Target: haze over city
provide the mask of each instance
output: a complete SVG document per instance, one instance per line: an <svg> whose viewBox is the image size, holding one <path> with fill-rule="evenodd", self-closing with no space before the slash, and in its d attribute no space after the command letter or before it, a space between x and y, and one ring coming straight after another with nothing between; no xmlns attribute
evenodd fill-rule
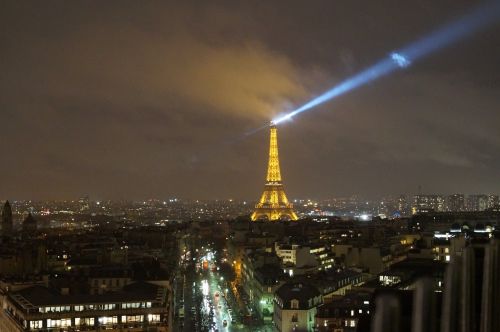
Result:
<svg viewBox="0 0 500 332"><path fill-rule="evenodd" d="M138 199L178 197L196 199L230 198L256 200L265 176L268 136L266 130L241 140L243 134L268 123L275 115L289 111L393 51L472 10L470 1L413 1L402 5L396 1L289 1L285 3L225 1L144 2L130 1L85 2L71 1L32 2L4 1L0 14L2 47L0 105L2 112L2 152L0 197L4 199L76 199L86 193L96 199ZM368 197L399 194L430 193L499 193L500 103L498 66L500 29L497 23L406 68L356 90L280 126L280 154L283 175L289 198L326 198L356 194Z"/></svg>

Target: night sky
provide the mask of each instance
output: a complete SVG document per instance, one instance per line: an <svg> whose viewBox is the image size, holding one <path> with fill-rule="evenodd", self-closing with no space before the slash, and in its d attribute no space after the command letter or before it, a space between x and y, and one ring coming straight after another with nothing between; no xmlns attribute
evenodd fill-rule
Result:
<svg viewBox="0 0 500 332"><path fill-rule="evenodd" d="M203 199L228 198L257 200L265 180L269 133L265 130L241 140L243 134L268 122L273 116L297 106L397 49L472 9L480 0L428 0L220 1L11 1L0 3L0 175L0 199L72 199L88 193L92 199L196 198ZM278 128L282 173L289 198L321 198L357 194L368 197L417 192L419 185L425 193L500 193L500 28L498 24L410 66L296 118Z"/></svg>

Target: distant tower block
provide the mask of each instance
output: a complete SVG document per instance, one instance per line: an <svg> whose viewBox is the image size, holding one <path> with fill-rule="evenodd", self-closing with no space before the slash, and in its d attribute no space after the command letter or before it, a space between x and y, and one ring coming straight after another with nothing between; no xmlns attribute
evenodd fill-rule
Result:
<svg viewBox="0 0 500 332"><path fill-rule="evenodd" d="M255 221L260 219L275 220L285 219L296 220L299 219L293 209L293 205L289 202L285 193L283 185L281 181L281 176L279 163L277 137L277 129L275 124L271 122L270 131L270 144L268 168L266 182L264 190L259 202L255 207L255 210L251 216L251 220Z"/></svg>
<svg viewBox="0 0 500 332"><path fill-rule="evenodd" d="M9 202L10 201L6 201L3 207L2 212L2 220L1 224L2 228L2 235L5 236L12 236L13 234L13 219L11 206Z"/></svg>

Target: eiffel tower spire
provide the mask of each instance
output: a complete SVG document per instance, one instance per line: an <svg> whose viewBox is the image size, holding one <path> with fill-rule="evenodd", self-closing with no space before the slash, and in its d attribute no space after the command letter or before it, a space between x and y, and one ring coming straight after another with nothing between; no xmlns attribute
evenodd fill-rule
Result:
<svg viewBox="0 0 500 332"><path fill-rule="evenodd" d="M293 205L288 201L281 180L281 175L279 163L277 136L277 128L275 124L271 122L270 131L270 141L269 158L267 174L265 187L259 203L255 205L255 210L251 216L252 221L260 219L277 220L285 218L292 220L297 220L298 218L293 209Z"/></svg>

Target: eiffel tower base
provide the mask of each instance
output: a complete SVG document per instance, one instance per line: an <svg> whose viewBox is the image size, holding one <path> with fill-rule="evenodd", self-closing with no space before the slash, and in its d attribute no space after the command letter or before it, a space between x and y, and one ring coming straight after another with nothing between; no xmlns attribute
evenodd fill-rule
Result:
<svg viewBox="0 0 500 332"><path fill-rule="evenodd" d="M260 207L255 209L251 216L251 221L262 220L276 221L283 220L297 220L298 218L296 214L291 207L280 207L276 208L272 207Z"/></svg>

